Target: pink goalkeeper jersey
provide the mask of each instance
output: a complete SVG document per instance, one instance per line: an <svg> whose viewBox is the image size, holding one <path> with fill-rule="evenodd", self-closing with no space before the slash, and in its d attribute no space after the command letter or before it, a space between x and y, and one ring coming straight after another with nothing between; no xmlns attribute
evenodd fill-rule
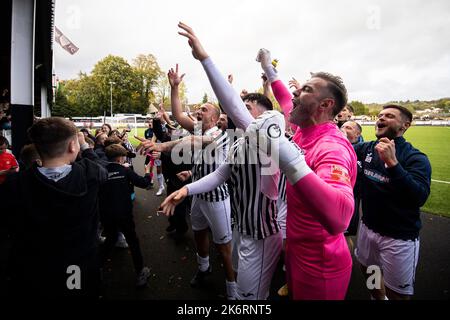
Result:
<svg viewBox="0 0 450 320"><path fill-rule="evenodd" d="M350 270L352 263L351 256L343 233L351 218L354 208L353 187L355 183L357 173L356 164L357 160L353 147L338 129L334 123L330 122L302 129L297 128L293 140L305 153L306 162L313 172L297 182L295 186L287 184L287 202L288 206L287 223L287 244L286 253L287 265L296 266L288 269L294 278L299 267L305 272L319 278L333 278L338 277ZM292 108L292 95L282 81L278 80L271 83L273 92L287 119Z"/></svg>
<svg viewBox="0 0 450 320"><path fill-rule="evenodd" d="M293 264L314 276L322 278L332 278L337 277L351 268L352 262L348 247L343 232L333 235L327 231L322 220L324 214L347 226L353 213L353 189L356 179L356 157L353 147L333 122L322 124L297 130L293 140L304 151L306 163L320 179L333 188L323 188L324 185L318 185L316 180L312 179L311 174L302 179L294 186L288 184L287 189L288 204L287 227L287 259L294 259ZM306 197L299 192L299 187L302 183L304 188L314 191ZM327 212L317 212L320 210L327 210ZM320 206L314 205L321 202Z"/></svg>

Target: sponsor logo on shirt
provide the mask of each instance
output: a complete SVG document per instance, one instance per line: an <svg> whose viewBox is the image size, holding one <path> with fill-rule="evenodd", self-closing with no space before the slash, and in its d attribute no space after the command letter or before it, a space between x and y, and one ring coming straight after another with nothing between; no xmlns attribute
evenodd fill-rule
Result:
<svg viewBox="0 0 450 320"><path fill-rule="evenodd" d="M346 183L350 183L350 177L347 169L339 165L332 165L331 168L331 179L337 181L345 182Z"/></svg>
<svg viewBox="0 0 450 320"><path fill-rule="evenodd" d="M267 134L270 138L275 139L280 137L281 135L281 131L280 127L276 124L272 124L268 127L267 132Z"/></svg>
<svg viewBox="0 0 450 320"><path fill-rule="evenodd" d="M382 183L388 183L390 182L390 178L377 172L373 171L369 169L364 169L364 172L365 176L371 180Z"/></svg>
<svg viewBox="0 0 450 320"><path fill-rule="evenodd" d="M108 172L108 180L113 180L122 179L126 177L124 175L120 175L120 172Z"/></svg>

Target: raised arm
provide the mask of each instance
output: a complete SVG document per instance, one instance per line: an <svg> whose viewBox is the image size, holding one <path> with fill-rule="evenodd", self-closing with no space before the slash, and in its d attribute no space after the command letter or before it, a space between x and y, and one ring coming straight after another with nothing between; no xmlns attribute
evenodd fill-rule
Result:
<svg viewBox="0 0 450 320"><path fill-rule="evenodd" d="M283 82L279 79L278 74L276 69L272 63L270 51L263 48L259 50L256 60L261 63L261 67L263 70L272 88L273 95L279 104L284 114L287 124L288 122L288 118L293 106L292 101L292 95L289 90ZM291 124L292 129L295 131L297 128L297 126ZM292 79L289 83L292 86L294 86Z"/></svg>
<svg viewBox="0 0 450 320"><path fill-rule="evenodd" d="M179 32L179 34L188 38L194 58L200 61L207 75L214 92L224 110L238 128L246 129L253 119L253 118L247 109L240 96L232 87L225 77L221 73L214 64L212 60L203 48L199 40L196 36L191 28L183 23L180 22L178 26L186 32Z"/></svg>
<svg viewBox="0 0 450 320"><path fill-rule="evenodd" d="M159 108L159 112L161 115L162 119L163 119L167 122L165 123L171 124L172 122L169 116L164 108L164 107L163 103L160 103Z"/></svg>
<svg viewBox="0 0 450 320"><path fill-rule="evenodd" d="M201 62L207 75L214 92L225 112L230 117L237 127L245 130L247 127L254 119L246 107L240 96L223 76L215 65L210 57L209 57Z"/></svg>
<svg viewBox="0 0 450 320"><path fill-rule="evenodd" d="M293 107L292 100L292 95L288 89L281 80L277 80L271 83L272 90L275 97L281 108L286 116L288 116Z"/></svg>
<svg viewBox="0 0 450 320"><path fill-rule="evenodd" d="M183 79L186 74L179 75L178 70L178 64L176 64L176 69L171 68L168 73L168 77L171 88L171 105L172 113L179 124L184 128L190 132L193 132L194 128L194 121L183 113L180 99L179 94L179 86Z"/></svg>
<svg viewBox="0 0 450 320"><path fill-rule="evenodd" d="M271 84L264 72L261 77L262 81L263 89L263 95L270 99L272 95L271 92Z"/></svg>

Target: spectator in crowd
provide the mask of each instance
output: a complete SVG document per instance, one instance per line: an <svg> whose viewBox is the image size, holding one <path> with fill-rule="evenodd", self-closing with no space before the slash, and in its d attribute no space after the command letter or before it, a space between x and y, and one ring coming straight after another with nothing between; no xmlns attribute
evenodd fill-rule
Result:
<svg viewBox="0 0 450 320"><path fill-rule="evenodd" d="M361 125L354 121L348 120L341 125L340 130L346 135L348 140L354 145L362 141L361 140L362 129Z"/></svg>
<svg viewBox="0 0 450 320"><path fill-rule="evenodd" d="M3 102L5 103L0 103L0 130L7 130L11 129L11 117L10 104L7 102Z"/></svg>
<svg viewBox="0 0 450 320"><path fill-rule="evenodd" d="M17 161L15 157L12 153L8 152L9 144L8 140L4 137L0 135L0 184L2 184L6 179L6 177L12 173L16 172L19 170L19 166Z"/></svg>
<svg viewBox="0 0 450 320"><path fill-rule="evenodd" d="M155 159L153 157L151 153L149 153L145 155L144 169L146 174L149 174L150 184L151 182L151 188L153 188L153 183L154 185L153 178L153 171L155 163ZM147 120L147 124L148 128L145 130L144 135L145 139L150 140L153 142L156 142L156 137L154 136L153 125L153 118L152 120L151 118Z"/></svg>
<svg viewBox="0 0 450 320"><path fill-rule="evenodd" d="M339 129L345 122L346 122L352 119L354 113L354 109L353 108L350 104L347 104L342 110L342 111L338 113L339 114L335 117L335 121L337 124Z"/></svg>
<svg viewBox="0 0 450 320"><path fill-rule="evenodd" d="M0 199L12 240L12 245L8 267L10 296L23 297L24 294L41 298L82 297L98 298L99 294L100 275L97 232L98 222L98 193L100 186L107 178L107 171L94 162L84 158L75 162L80 150L84 156L92 151L85 142L83 133L77 134L77 129L71 121L55 117L38 120L28 131L29 137L36 147L42 162L41 168L35 165L30 169L11 175L4 184L0 186ZM30 273L30 263L33 263L33 271Z"/></svg>
<svg viewBox="0 0 450 320"><path fill-rule="evenodd" d="M136 273L136 286L140 287L145 285L150 274L149 268L144 266L143 258L138 238L135 229L135 225L133 215L133 204L131 198L130 185L145 189L149 187L150 183L149 178L140 176L124 165L128 152L124 147L119 144L111 144L105 148L105 152L110 162L106 166L108 173L108 181L100 188L100 204L101 220L104 230L104 234L106 238L103 244L102 255L104 261L109 255L113 247L117 242L119 235L119 231L123 233L131 253Z"/></svg>
<svg viewBox="0 0 450 320"><path fill-rule="evenodd" d="M26 170L30 168L35 164L38 166L42 166L42 162L40 158L39 154L34 144L28 144L23 147L20 154L20 158L19 160L21 169Z"/></svg>
<svg viewBox="0 0 450 320"><path fill-rule="evenodd" d="M227 114L222 112L219 117L219 120L217 122L217 126L219 129L224 131L228 129L228 119Z"/></svg>
<svg viewBox="0 0 450 320"><path fill-rule="evenodd" d="M85 136L85 138L89 138L94 141L95 141L95 137L91 134L90 130L86 128L82 128L81 130L80 128L80 132L82 132Z"/></svg>
<svg viewBox="0 0 450 320"><path fill-rule="evenodd" d="M93 149L94 149L95 145L95 144L94 140L90 139L92 138L86 137L85 138L86 143L88 143L89 147Z"/></svg>
<svg viewBox="0 0 450 320"><path fill-rule="evenodd" d="M104 123L101 128L101 131L107 135L108 137L109 135L109 134L112 130L112 128L110 124Z"/></svg>
<svg viewBox="0 0 450 320"><path fill-rule="evenodd" d="M96 136L94 152L95 150L95 152L101 160L108 161L108 160L105 154L105 142L108 137L106 133L101 132Z"/></svg>

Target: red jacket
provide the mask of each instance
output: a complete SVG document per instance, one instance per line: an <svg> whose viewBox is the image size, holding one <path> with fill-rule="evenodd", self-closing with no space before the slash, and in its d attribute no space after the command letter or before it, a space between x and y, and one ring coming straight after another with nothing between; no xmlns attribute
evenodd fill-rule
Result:
<svg viewBox="0 0 450 320"><path fill-rule="evenodd" d="M6 152L2 152L0 155L0 171L8 170L14 167L18 167L18 163L14 155L10 153ZM6 179L6 175L0 175L0 184L2 184L5 180Z"/></svg>

